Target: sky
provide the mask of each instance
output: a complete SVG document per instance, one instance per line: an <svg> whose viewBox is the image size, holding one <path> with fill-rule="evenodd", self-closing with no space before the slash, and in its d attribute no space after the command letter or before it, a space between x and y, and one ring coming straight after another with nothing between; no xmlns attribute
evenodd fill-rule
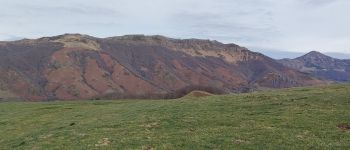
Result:
<svg viewBox="0 0 350 150"><path fill-rule="evenodd" d="M99 37L107 37L131 34L160 35L176 38L195 38L217 40L224 43L234 43L252 50L264 53L274 58L287 57L294 57L313 50L343 57L350 57L350 0L29 0L0 0L0 40L15 40L23 38L35 38L58 35L66 33L79 33Z"/></svg>

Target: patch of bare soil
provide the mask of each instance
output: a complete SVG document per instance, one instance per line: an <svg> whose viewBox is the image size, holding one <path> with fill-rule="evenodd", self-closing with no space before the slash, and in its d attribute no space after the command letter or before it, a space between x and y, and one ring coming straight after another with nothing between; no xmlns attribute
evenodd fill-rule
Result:
<svg viewBox="0 0 350 150"><path fill-rule="evenodd" d="M346 131L350 131L350 123L343 123L345 124L341 124L337 125L338 128Z"/></svg>
<svg viewBox="0 0 350 150"><path fill-rule="evenodd" d="M96 147L103 146L107 146L111 143L109 139L108 138L104 138L100 140L99 140L97 144L95 144Z"/></svg>
<svg viewBox="0 0 350 150"><path fill-rule="evenodd" d="M145 145L147 146L142 146L142 150L154 150L154 147L153 147L149 145Z"/></svg>

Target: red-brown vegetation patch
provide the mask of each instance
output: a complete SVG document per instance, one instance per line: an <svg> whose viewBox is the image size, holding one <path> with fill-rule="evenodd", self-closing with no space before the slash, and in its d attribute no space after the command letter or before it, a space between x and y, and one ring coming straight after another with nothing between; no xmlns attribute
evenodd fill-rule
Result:
<svg viewBox="0 0 350 150"><path fill-rule="evenodd" d="M93 89L84 83L84 79L80 67L76 61L68 54L73 51L77 51L80 49L72 49L66 48L56 52L52 55L51 64L54 64L54 67L50 67L46 68L45 72L45 76L47 80L47 84L45 88L48 91L54 93L57 99L62 99L64 100L69 99L90 98L96 96L98 93Z"/></svg>
<svg viewBox="0 0 350 150"><path fill-rule="evenodd" d="M108 54L102 53L100 55L101 59L102 59L108 68L109 70L113 70L113 68L114 64L115 64L113 59Z"/></svg>
<svg viewBox="0 0 350 150"><path fill-rule="evenodd" d="M142 95L150 93L155 93L158 91L159 91L155 86L143 80L131 72L121 65L119 64L115 64L114 67L112 77L111 77L113 81L119 85L122 85L123 89L124 91L125 89L126 94L129 94Z"/></svg>
<svg viewBox="0 0 350 150"><path fill-rule="evenodd" d="M95 59L86 59L85 73L84 76L85 79L87 84L92 87L97 91L102 94L105 94L109 92L120 91L122 91L118 85L114 84L114 82L109 78L108 77L110 76L108 72L99 67Z"/></svg>

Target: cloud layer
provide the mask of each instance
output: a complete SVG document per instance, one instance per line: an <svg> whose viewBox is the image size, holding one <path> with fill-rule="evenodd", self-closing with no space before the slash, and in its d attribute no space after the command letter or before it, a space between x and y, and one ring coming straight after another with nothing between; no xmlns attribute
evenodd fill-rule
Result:
<svg viewBox="0 0 350 150"><path fill-rule="evenodd" d="M17 0L0 0L0 40L7 40L18 39L18 37L35 38L43 36L49 36L66 33L81 33L101 37L129 34L159 34L177 38L194 38L213 39L228 43L235 43L256 50L274 50L297 52L304 52L312 50L327 52L350 53L350 20L348 16L350 12L350 1L346 0L248 0L241 1L237 0L139 0L62 0L58 1L36 0L29 1Z"/></svg>

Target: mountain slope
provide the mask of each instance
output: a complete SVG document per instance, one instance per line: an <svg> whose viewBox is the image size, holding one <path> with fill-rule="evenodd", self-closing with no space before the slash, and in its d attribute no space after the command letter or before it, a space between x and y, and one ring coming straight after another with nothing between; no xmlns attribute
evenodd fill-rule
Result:
<svg viewBox="0 0 350 150"><path fill-rule="evenodd" d="M303 56L293 59L287 59L279 60L279 62L286 66L299 70L303 72L311 74L317 77L323 78L323 79L336 81L343 82L349 82L350 80L350 60L346 60L336 59L315 51L313 51Z"/></svg>
<svg viewBox="0 0 350 150"><path fill-rule="evenodd" d="M323 82L297 71L285 67L274 60L261 54L252 52L235 44L223 44L216 41L189 39L185 40L173 39L161 36L152 36L134 35L106 38L102 39L80 34L67 34L58 36L41 38L34 40L24 40L13 42L0 42L0 71L4 73L0 74L0 87L11 91L24 99L33 100L43 100L64 99L62 100L101 98L143 98L166 97L178 97L177 92L187 88L199 89L205 89L215 92L243 92L262 87L273 88L280 88L318 84Z"/></svg>

